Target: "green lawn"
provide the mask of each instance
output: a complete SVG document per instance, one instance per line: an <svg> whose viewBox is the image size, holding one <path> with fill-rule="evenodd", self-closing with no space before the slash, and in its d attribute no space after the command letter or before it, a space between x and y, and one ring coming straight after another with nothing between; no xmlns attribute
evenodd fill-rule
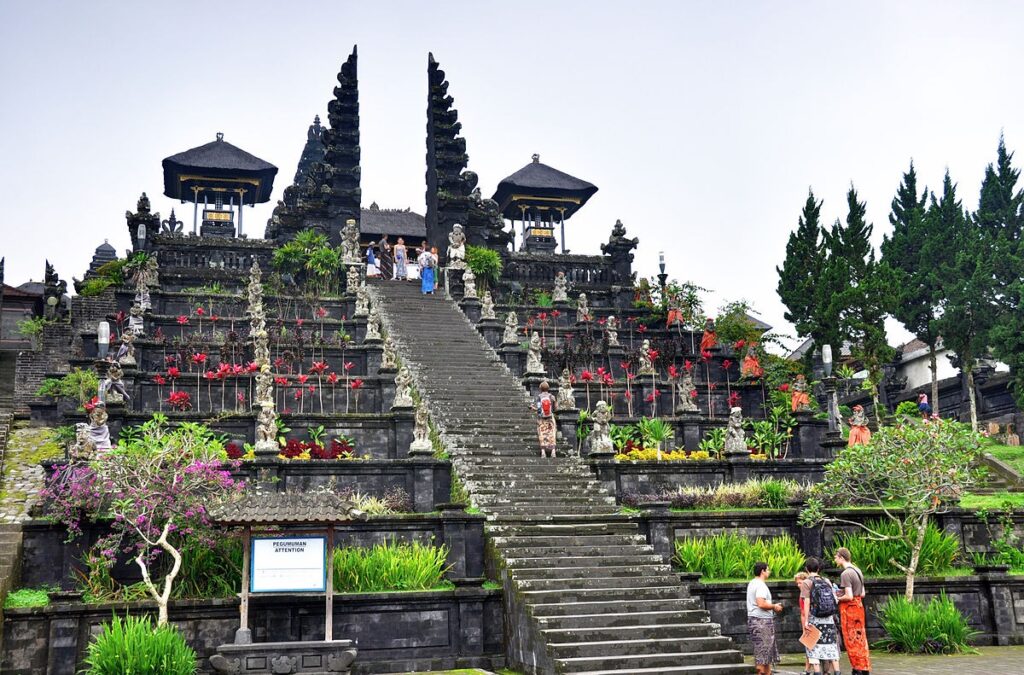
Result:
<svg viewBox="0 0 1024 675"><path fill-rule="evenodd" d="M990 511L1003 509L1007 503L1014 508L1024 508L1024 493L1012 493L1003 491L988 495L967 494L960 500L960 506L965 509L972 510L986 510Z"/></svg>
<svg viewBox="0 0 1024 675"><path fill-rule="evenodd" d="M992 444L985 447L985 451L1006 464L1019 474L1024 475L1024 446L1011 446Z"/></svg>

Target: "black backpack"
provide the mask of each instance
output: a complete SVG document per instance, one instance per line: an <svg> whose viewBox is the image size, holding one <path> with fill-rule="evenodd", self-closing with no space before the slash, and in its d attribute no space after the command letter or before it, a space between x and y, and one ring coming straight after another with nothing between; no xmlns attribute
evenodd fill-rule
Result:
<svg viewBox="0 0 1024 675"><path fill-rule="evenodd" d="M820 577L811 577L812 585L810 592L810 614L819 618L827 618L836 614L838 608L838 604L832 587L830 583Z"/></svg>

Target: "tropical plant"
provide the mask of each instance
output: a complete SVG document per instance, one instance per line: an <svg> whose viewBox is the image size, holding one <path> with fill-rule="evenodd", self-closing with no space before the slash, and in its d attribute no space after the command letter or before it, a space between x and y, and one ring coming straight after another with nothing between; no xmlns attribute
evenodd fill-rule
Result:
<svg viewBox="0 0 1024 675"><path fill-rule="evenodd" d="M481 293L496 284L500 278L503 267L502 259L498 251L484 247L471 245L466 247L466 264L473 272L476 277Z"/></svg>
<svg viewBox="0 0 1024 675"><path fill-rule="evenodd" d="M448 546L434 546L418 542L391 542L379 543L371 547L347 547L335 549L333 557L333 578L335 591L342 593L425 590L441 587L444 582L444 575L450 567L447 563Z"/></svg>
<svg viewBox="0 0 1024 675"><path fill-rule="evenodd" d="M716 427L708 430L700 441L698 447L699 450L707 452L711 455L719 458L724 451L726 436L726 429L723 427Z"/></svg>
<svg viewBox="0 0 1024 675"><path fill-rule="evenodd" d="M713 486L688 486L642 494L631 492L624 493L621 504L631 507L636 507L649 502L669 502L672 509L689 510L705 510L751 508L782 509L805 498L808 487L791 480L779 479L751 479L741 483L730 483ZM699 452L691 453L691 457L704 453Z"/></svg>
<svg viewBox="0 0 1024 675"><path fill-rule="evenodd" d="M871 520L866 524L872 531L886 535L891 538L881 541L874 539L860 531L841 532L836 534L834 544L836 548L843 547L848 549L861 570L868 576L895 576L903 573L900 561L909 560L911 552L906 541L899 537L898 527L890 520ZM919 556L918 572L927 575L941 575L952 570L960 552L960 542L958 537L940 530L934 523L928 523Z"/></svg>
<svg viewBox="0 0 1024 675"><path fill-rule="evenodd" d="M34 317L18 321L17 326L18 334L23 337L29 338L37 346L38 340L42 333L43 329L48 322L44 317Z"/></svg>
<svg viewBox="0 0 1024 675"><path fill-rule="evenodd" d="M894 414L898 417L910 417L908 418L920 417L920 411L916 402L912 401L902 401L897 406Z"/></svg>
<svg viewBox="0 0 1024 675"><path fill-rule="evenodd" d="M876 646L892 652L953 654L970 650L970 641L980 634L971 629L967 620L943 590L940 595L925 602L920 600L914 601L898 596L889 597L877 610L878 618L887 635Z"/></svg>
<svg viewBox="0 0 1024 675"><path fill-rule="evenodd" d="M49 593L60 589L55 586L43 586L35 588L23 588L12 591L6 596L3 605L3 609L16 608L41 607L49 605Z"/></svg>
<svg viewBox="0 0 1024 675"><path fill-rule="evenodd" d="M57 397L76 398L82 407L91 400L98 390L99 380L95 370L75 368L70 372L60 378L46 378L36 393L37 396L59 398Z"/></svg>
<svg viewBox="0 0 1024 675"><path fill-rule="evenodd" d="M805 557L793 538L788 535L779 537L751 539L735 533L723 533L708 537L687 537L676 540L674 561L678 569L712 579L727 579L746 578L752 574L754 563L758 561L766 561L776 578L790 578L803 568Z"/></svg>
<svg viewBox="0 0 1024 675"><path fill-rule="evenodd" d="M646 448L654 446L657 452L657 459L661 460L661 448L663 443L674 438L674 427L669 423L657 418L649 419L644 417L637 423L637 427L642 440L643 446Z"/></svg>
<svg viewBox="0 0 1024 675"><path fill-rule="evenodd" d="M160 625L154 628L149 617L114 616L111 622L103 625L101 633L89 645L84 664L88 668L84 672L93 675L192 675L197 671L196 653L188 645L179 631L174 626Z"/></svg>
<svg viewBox="0 0 1024 675"><path fill-rule="evenodd" d="M982 471L976 467L982 455L980 436L967 425L948 420L913 421L896 427L884 427L874 434L869 443L843 448L833 462L828 465L823 481L815 487L799 519L805 527L824 522L840 523L860 528L876 542L897 539L905 542L909 557L894 563L906 574L906 599L913 599L914 582L931 517L959 499L967 489L980 479ZM852 521L824 510L825 503L835 495L842 495L847 499L879 507L896 529L879 531L862 522Z"/></svg>
<svg viewBox="0 0 1024 675"><path fill-rule="evenodd" d="M533 290L532 299L534 305L540 307L553 307L553 302L551 294L542 290L538 289L534 291Z"/></svg>

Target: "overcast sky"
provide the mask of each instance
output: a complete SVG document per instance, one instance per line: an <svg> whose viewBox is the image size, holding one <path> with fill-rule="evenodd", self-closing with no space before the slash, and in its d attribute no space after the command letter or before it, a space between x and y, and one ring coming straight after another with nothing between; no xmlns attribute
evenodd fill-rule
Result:
<svg viewBox="0 0 1024 675"><path fill-rule="evenodd" d="M714 289L708 305L741 298L751 301L767 322L788 331L775 290L786 241L810 187L823 199L826 220L845 216L844 195L852 181L866 200L877 245L888 228L889 202L912 157L926 185L938 189L948 166L969 208L976 208L978 186L1002 131L1011 149L1024 148L1024 91L1019 78L1024 55L1024 2L529 2L198 2L148 3L4 1L0 5L0 186L0 255L6 256L6 283L40 280L47 257L65 279L82 276L96 247L106 238L122 253L129 243L123 214L145 190L163 218L174 208L188 221L190 208L162 196L162 158L213 140L215 134L280 167L272 203L245 211L246 231L261 235L273 203L290 182L313 115L324 116L339 66L356 43L359 47L363 203L424 211L426 61L431 50L449 77L474 170L485 194L539 152L543 162L596 184L600 191L567 225L568 246L577 253L596 252L618 217L641 242L634 268L655 275L658 250L665 250L670 275Z"/></svg>

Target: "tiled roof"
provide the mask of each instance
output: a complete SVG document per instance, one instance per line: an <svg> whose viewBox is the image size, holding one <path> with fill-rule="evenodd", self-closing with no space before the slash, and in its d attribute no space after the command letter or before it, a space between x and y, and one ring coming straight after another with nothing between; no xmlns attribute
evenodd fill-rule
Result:
<svg viewBox="0 0 1024 675"><path fill-rule="evenodd" d="M366 515L355 509L352 503L340 497L335 493L323 490L303 493L249 491L236 499L218 504L211 508L211 518L216 522L227 525L320 524L327 524L366 519Z"/></svg>
<svg viewBox="0 0 1024 675"><path fill-rule="evenodd" d="M402 236L409 236L421 238L426 236L425 217L408 209L380 209L375 202L370 208L361 210L360 231L363 234Z"/></svg>

